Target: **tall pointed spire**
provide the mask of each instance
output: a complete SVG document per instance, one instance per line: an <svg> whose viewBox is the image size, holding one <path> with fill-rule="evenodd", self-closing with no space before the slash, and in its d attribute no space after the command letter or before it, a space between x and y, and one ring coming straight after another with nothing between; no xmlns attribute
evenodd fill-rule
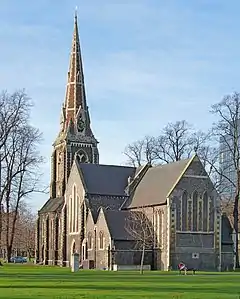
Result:
<svg viewBox="0 0 240 299"><path fill-rule="evenodd" d="M92 132L90 124L90 117L86 101L83 70L79 39L78 26L77 12L75 9L74 18L74 28L70 58L65 99L61 112L60 123L60 130L53 144L54 149L53 151L51 163L51 198L60 197L64 195L66 185L74 159L74 157L78 157L81 163L99 163L99 155L97 146L98 142Z"/></svg>
<svg viewBox="0 0 240 299"><path fill-rule="evenodd" d="M72 45L70 57L70 61L68 74L65 103L64 105L65 111L65 130L71 118L74 123L79 108L86 110L87 108L86 103L86 99L84 82L84 78L82 60L80 47L80 43L78 29L77 10L76 8L74 18L74 29L72 41Z"/></svg>

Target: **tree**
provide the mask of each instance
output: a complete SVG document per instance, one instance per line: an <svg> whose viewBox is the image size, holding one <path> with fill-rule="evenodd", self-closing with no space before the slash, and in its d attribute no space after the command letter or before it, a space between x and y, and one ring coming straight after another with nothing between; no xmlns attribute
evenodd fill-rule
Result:
<svg viewBox="0 0 240 299"><path fill-rule="evenodd" d="M24 91L17 91L12 94L10 94L4 91L0 95L0 165L2 166L3 159L6 158L3 152L3 148L6 144L14 130L20 125L22 125L28 121L30 108L32 107L32 103ZM1 245L2 237L1 238L2 231L2 216L3 196L4 192L2 192L2 167L0 167L0 210L0 249Z"/></svg>
<svg viewBox="0 0 240 299"><path fill-rule="evenodd" d="M233 225L236 236L236 250L235 267L239 268L238 239L238 218L240 187L240 95L236 92L231 95L225 96L222 101L212 106L211 112L218 117L218 121L213 125L212 134L215 138L216 142L220 144L220 158L219 163L215 164L210 163L214 170L218 175L221 187L220 192L222 196L225 200L232 200L232 195L234 200L233 209ZM232 189L230 196L226 195Z"/></svg>
<svg viewBox="0 0 240 299"><path fill-rule="evenodd" d="M19 215L19 220L17 224L17 227L15 235L15 239L14 243L18 243L20 246L19 246L23 251L27 253L28 258L32 258L35 248L35 233L36 219L36 215L29 209L25 203L22 203L20 208Z"/></svg>
<svg viewBox="0 0 240 299"><path fill-rule="evenodd" d="M155 234L153 226L151 222L148 218L144 209L145 208L142 208L138 211L130 211L129 216L126 222L126 226L125 228L129 235L132 236L136 243L136 247L141 249L142 250L140 267L140 274L143 274L143 268L145 255L145 251L148 249L152 249L155 239Z"/></svg>
<svg viewBox="0 0 240 299"><path fill-rule="evenodd" d="M125 148L124 153L128 158L128 162L129 164L135 166L133 167L138 167L145 163L155 164L155 156L154 152L155 144L155 138L150 136L145 136L142 140L138 140L129 145Z"/></svg>
<svg viewBox="0 0 240 299"><path fill-rule="evenodd" d="M195 152L199 152L203 158L206 153L206 143L208 139L208 135L203 132L199 131L194 131L191 125L184 120L171 123L164 127L159 136L155 137L146 136L141 140L136 141L126 147L124 152L128 159L128 163L134 166L140 166L147 162L153 164L163 164L181 160L189 157Z"/></svg>
<svg viewBox="0 0 240 299"><path fill-rule="evenodd" d="M43 159L38 150L38 145L40 144L42 137L38 129L35 128L29 124L30 113L30 109L32 106L30 100L25 93L20 91L10 95L4 92L1 99L2 101L0 105L0 119L3 123L0 128L0 140L2 135L2 143L0 142L1 164L1 184L2 188L1 193L1 204L4 210L5 224L5 240L8 260L10 260L16 229L16 225L19 215L21 204L27 196L34 192L44 192L45 188L40 188L39 184L41 179L40 166L43 162ZM3 117L7 115L8 116L6 121ZM10 104L16 105L13 109ZM15 112L14 108L17 108L17 113Z"/></svg>
<svg viewBox="0 0 240 299"><path fill-rule="evenodd" d="M154 149L154 153L158 160L162 163L168 163L188 158L196 151L201 147L205 137L205 134L201 132L194 132L191 125L184 120L174 123L170 123L164 127L161 134L156 139L156 144Z"/></svg>

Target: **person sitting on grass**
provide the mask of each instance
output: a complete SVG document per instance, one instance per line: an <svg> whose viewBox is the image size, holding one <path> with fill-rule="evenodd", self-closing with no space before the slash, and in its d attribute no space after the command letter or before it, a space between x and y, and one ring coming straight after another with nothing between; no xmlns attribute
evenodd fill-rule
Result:
<svg viewBox="0 0 240 299"><path fill-rule="evenodd" d="M180 275L183 270L186 276L187 273L187 269L186 265L182 262L181 261L178 265L179 273Z"/></svg>
<svg viewBox="0 0 240 299"><path fill-rule="evenodd" d="M184 274L187 275L187 271L192 271L192 274L195 275L196 269L194 268L187 268L187 266L182 262L181 261L178 265L179 273L180 275L183 270L184 272Z"/></svg>

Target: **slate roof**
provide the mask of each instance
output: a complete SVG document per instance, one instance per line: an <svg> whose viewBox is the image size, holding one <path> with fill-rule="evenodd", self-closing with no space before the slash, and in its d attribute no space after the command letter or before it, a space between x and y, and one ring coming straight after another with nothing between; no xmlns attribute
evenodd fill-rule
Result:
<svg viewBox="0 0 240 299"><path fill-rule="evenodd" d="M55 212L62 208L64 203L64 197L56 197L58 198L53 198L49 199L39 211L39 214L51 212Z"/></svg>
<svg viewBox="0 0 240 299"><path fill-rule="evenodd" d="M125 189L128 183L128 177L135 175L136 168L134 167L121 166L109 165L96 164L86 163L78 163L78 167L82 174L86 188L87 193L91 194L119 196L126 196Z"/></svg>
<svg viewBox="0 0 240 299"><path fill-rule="evenodd" d="M133 241L134 239L129 233L126 228L127 226L127 222L129 218L130 213L129 211L113 210L103 210L109 231L111 235L112 239L117 240Z"/></svg>
<svg viewBox="0 0 240 299"><path fill-rule="evenodd" d="M149 168L137 186L135 190L131 196L128 202L130 202L128 208L141 207L154 205L161 204L165 204L168 194L178 181L181 176L195 156L194 157L171 163L154 167ZM126 206L122 208L127 208Z"/></svg>

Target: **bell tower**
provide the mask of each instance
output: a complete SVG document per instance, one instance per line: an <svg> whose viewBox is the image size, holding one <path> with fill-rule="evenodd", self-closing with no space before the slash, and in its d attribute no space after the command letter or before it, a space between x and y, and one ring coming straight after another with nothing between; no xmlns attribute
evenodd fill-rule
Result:
<svg viewBox="0 0 240 299"><path fill-rule="evenodd" d="M77 15L75 12L74 28L70 58L69 68L67 76L67 82L65 100L62 106L60 121L60 131L53 145L53 152L51 158L51 173L50 194L50 198L54 198L64 196L65 188L69 175L75 154L81 163L99 163L99 155L97 146L98 142L92 132L90 124L90 117L86 99L82 59L78 29L78 24Z"/></svg>

